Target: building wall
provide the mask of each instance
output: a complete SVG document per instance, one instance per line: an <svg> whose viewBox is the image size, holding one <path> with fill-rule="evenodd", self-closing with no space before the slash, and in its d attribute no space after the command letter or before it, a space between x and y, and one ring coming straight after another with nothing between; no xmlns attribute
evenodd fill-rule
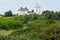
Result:
<svg viewBox="0 0 60 40"><path fill-rule="evenodd" d="M22 11L24 12L18 11L18 15L21 15L30 14L26 11Z"/></svg>

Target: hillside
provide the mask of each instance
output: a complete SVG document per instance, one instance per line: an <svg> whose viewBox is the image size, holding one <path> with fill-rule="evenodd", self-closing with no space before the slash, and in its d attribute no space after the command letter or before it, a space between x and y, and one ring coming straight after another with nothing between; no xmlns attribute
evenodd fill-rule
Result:
<svg viewBox="0 0 60 40"><path fill-rule="evenodd" d="M59 17L60 13L60 12L47 11L43 11L41 15L37 14L23 15L16 15L11 17L13 18L1 17L0 20L0 31L1 29L0 34L0 40L60 40L60 15ZM5 32L5 30L6 30L6 31Z"/></svg>

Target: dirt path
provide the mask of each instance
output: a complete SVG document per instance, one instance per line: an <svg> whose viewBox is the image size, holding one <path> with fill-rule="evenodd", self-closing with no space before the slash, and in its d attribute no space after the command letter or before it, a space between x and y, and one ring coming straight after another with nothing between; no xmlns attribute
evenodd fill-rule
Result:
<svg viewBox="0 0 60 40"><path fill-rule="evenodd" d="M12 33L14 31L12 30L7 31L5 30L0 30L0 35L2 35L6 36Z"/></svg>

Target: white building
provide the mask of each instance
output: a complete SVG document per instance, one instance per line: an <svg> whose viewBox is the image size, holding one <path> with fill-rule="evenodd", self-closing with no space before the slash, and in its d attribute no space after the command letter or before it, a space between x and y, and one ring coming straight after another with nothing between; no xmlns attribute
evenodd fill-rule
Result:
<svg viewBox="0 0 60 40"><path fill-rule="evenodd" d="M35 1L35 6L33 10L29 11L29 10L26 6L25 8L21 7L18 11L18 15L22 15L29 14L27 15L34 13L39 14L40 8L39 4L36 2Z"/></svg>
<svg viewBox="0 0 60 40"><path fill-rule="evenodd" d="M18 15L23 15L28 14L28 8L27 7L23 8L21 7L18 11Z"/></svg>
<svg viewBox="0 0 60 40"><path fill-rule="evenodd" d="M36 14L39 14L40 8L39 4L38 4L36 0L35 4L34 11Z"/></svg>

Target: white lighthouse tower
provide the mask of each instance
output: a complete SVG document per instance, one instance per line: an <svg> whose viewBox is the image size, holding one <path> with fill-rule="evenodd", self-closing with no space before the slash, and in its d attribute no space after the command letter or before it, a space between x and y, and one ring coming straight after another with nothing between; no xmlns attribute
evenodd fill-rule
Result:
<svg viewBox="0 0 60 40"><path fill-rule="evenodd" d="M35 3L34 12L37 14L39 14L40 9L39 2L38 4L36 0Z"/></svg>

